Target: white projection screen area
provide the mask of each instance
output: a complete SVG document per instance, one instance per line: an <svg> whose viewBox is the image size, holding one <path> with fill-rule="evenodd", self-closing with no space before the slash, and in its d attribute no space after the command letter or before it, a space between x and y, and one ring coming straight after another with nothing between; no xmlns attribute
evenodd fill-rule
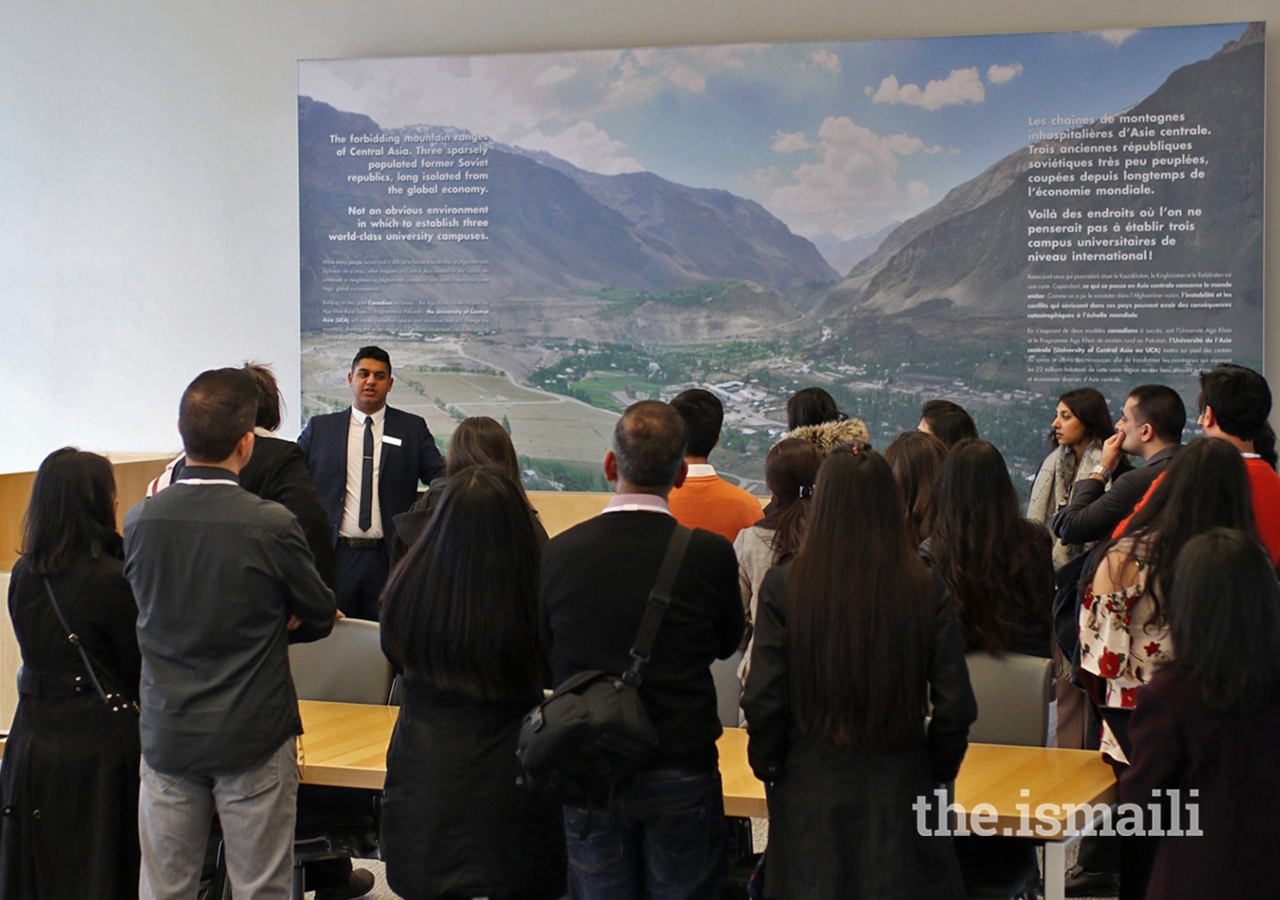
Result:
<svg viewBox="0 0 1280 900"><path fill-rule="evenodd" d="M785 399L797 388L820 385L868 425L877 448L917 422L922 401L943 396L967 407L1023 483L1045 453L1058 393L1079 386L1098 387L1116 415L1130 386L1169 383L1194 403L1198 371L1223 360L1261 368L1263 297L1264 25L1238 23L1109 31L442 57L305 61L298 63L303 418L347 406L346 373L356 347L377 342L392 354L396 380L390 403L425 416L442 444L462 417L487 414L508 426L531 489L603 490L600 462L618 413L631 402L706 386L726 404L725 430L712 460L721 473L763 494L763 455L785 429Z"/></svg>

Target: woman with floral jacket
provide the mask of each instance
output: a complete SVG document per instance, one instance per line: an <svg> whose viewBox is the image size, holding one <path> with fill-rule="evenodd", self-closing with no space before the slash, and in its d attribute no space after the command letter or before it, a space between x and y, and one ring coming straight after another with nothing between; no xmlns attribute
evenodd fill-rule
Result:
<svg viewBox="0 0 1280 900"><path fill-rule="evenodd" d="M1093 700L1103 709L1103 753L1116 763L1128 764L1127 716L1134 707L1137 688L1150 682L1155 664L1174 657L1166 609L1177 555L1190 539L1215 527L1230 527L1256 536L1247 472L1240 453L1225 440L1202 437L1192 442L1174 461L1152 497L1133 519L1126 532L1102 557L1082 600L1080 619L1081 666Z"/></svg>

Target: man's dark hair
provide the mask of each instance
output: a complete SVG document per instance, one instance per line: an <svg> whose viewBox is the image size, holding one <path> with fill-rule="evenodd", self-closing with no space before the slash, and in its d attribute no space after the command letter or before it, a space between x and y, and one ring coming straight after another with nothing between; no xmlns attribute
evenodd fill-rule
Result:
<svg viewBox="0 0 1280 900"><path fill-rule="evenodd" d="M282 418L282 402L278 385L273 372L268 365L254 362L246 362L242 368L254 379L258 392L258 398L255 425L273 433L279 428Z"/></svg>
<svg viewBox="0 0 1280 900"><path fill-rule="evenodd" d="M1225 433L1244 441L1252 441L1266 432L1272 404L1271 392L1265 378L1254 370L1239 365L1223 363L1200 375L1201 392L1198 401L1199 412L1212 408L1217 424Z"/></svg>
<svg viewBox="0 0 1280 900"><path fill-rule="evenodd" d="M835 401L827 391L817 387L800 389L788 399L786 408L789 431L807 425L817 425L845 418L838 409Z"/></svg>
<svg viewBox="0 0 1280 900"><path fill-rule="evenodd" d="M669 405L655 400L639 401L627 408L615 427L612 446L620 478L637 487L656 489L669 489L674 483L684 459L687 438L685 425L679 414Z"/></svg>
<svg viewBox="0 0 1280 900"><path fill-rule="evenodd" d="M365 359L372 359L382 362L387 366L389 375L392 368L390 356L387 352L378 346L371 345L362 347L358 350L353 358L350 371L354 372L360 360Z"/></svg>
<svg viewBox="0 0 1280 900"><path fill-rule="evenodd" d="M222 368L203 372L192 381L182 396L179 414L179 428L188 460L193 463L214 463L223 461L231 455L240 439L254 428L258 399L257 385L253 378L241 368Z"/></svg>
<svg viewBox="0 0 1280 900"><path fill-rule="evenodd" d="M681 392L670 403L684 422L687 432L687 442L686 455L699 458L707 458L720 437L724 417L723 404L711 391L696 388Z"/></svg>
<svg viewBox="0 0 1280 900"><path fill-rule="evenodd" d="M1179 394L1173 389L1165 385L1157 384L1145 384L1133 388L1128 395L1134 400L1134 411L1137 424L1151 424L1159 439L1180 444L1186 420L1185 404Z"/></svg>
<svg viewBox="0 0 1280 900"><path fill-rule="evenodd" d="M921 409L921 419L927 423L932 434L940 440L949 449L961 440L968 439L977 439L979 435L975 422L967 411L960 405L946 399L933 399L924 403Z"/></svg>

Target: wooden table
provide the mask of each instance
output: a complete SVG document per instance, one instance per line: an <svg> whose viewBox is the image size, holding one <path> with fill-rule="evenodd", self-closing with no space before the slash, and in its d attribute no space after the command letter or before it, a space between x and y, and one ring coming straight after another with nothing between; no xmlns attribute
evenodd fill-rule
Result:
<svg viewBox="0 0 1280 900"><path fill-rule="evenodd" d="M310 701L298 701L305 733L298 740L298 755L301 782L306 783L381 790L385 781L387 749L399 711L399 707Z"/></svg>
<svg viewBox="0 0 1280 900"><path fill-rule="evenodd" d="M995 818L986 822L1000 834L1028 837L1045 843L1046 900L1063 899L1066 848L1080 838L1080 831L1071 831L1068 810L1071 805L1103 805L1116 802L1116 782L1112 771L1097 752L983 744L971 744L955 785L955 803L967 811L988 803ZM380 790L384 782L386 751L399 709L393 707L299 701L305 732L299 741L299 757L303 782ZM763 818L768 816L763 784L754 777L747 763L745 729L726 729L718 743L726 816ZM1055 805L1057 810L1043 808L1042 804Z"/></svg>

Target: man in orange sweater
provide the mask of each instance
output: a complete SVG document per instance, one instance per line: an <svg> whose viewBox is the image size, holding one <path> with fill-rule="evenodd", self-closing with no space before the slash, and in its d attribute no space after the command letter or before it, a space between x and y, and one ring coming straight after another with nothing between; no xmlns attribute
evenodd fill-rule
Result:
<svg viewBox="0 0 1280 900"><path fill-rule="evenodd" d="M761 505L756 497L718 476L708 461L709 455L720 439L724 413L720 400L711 392L703 389L690 389L680 393L670 403L684 421L688 434L685 460L688 465L688 475L682 486L671 490L668 500L671 513L679 523L692 528L700 528L719 534L732 542L741 529L752 526L762 518Z"/></svg>

